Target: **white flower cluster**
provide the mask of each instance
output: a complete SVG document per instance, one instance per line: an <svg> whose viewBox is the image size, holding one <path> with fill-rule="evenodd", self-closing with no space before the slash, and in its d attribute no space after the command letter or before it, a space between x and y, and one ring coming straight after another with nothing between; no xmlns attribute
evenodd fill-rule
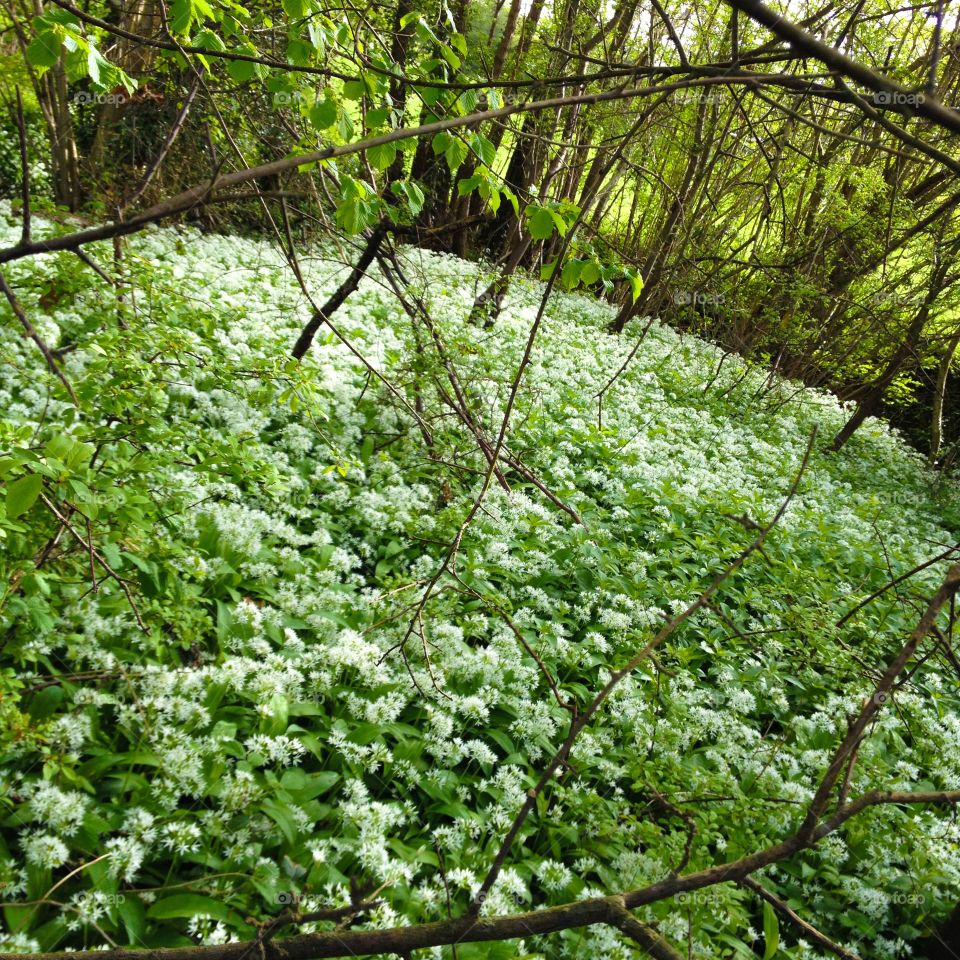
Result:
<svg viewBox="0 0 960 960"><path fill-rule="evenodd" d="M636 344L605 334L609 306L560 293L551 301L506 437L510 453L585 521L581 525L512 471L509 492L494 484L426 605L417 604L478 491L485 458L421 372L423 335L389 299L377 275L366 279L337 316L338 329L410 402L406 408L332 335L321 336L296 376L281 359L309 310L269 244L171 229L149 231L130 243L149 280L150 313L136 320L167 363L139 371L152 390L151 425L170 454L149 481L163 518L142 549L170 574L143 606L170 630L144 636L108 581L95 596L71 585L58 600L55 623L17 643L24 675L59 661L81 676L44 728L45 746L74 779L47 778L14 753L18 803L1 895L17 899L33 867L64 874L79 865L97 831L111 881L134 891L221 872L235 878L216 892L242 916L277 907L266 891L301 882L327 903L349 903L351 876L387 901L363 921L379 926L445 917L447 897L476 893L497 844L570 725L569 699L583 705L623 663L693 601L755 535L734 517L770 520L795 476L814 423L829 437L846 413L829 395L766 379L717 349L656 324L598 409L597 397ZM838 618L888 579L888 564L905 571L956 538L960 517L931 486L918 457L882 424L871 421L839 457L815 451L795 499L763 549L619 687L585 732L529 823L482 910L498 914L657 882L683 859L688 833L677 807L697 818L691 870L762 848L793 830L852 714L871 692L863 661L878 669L911 627L915 612L891 593L835 629ZM857 939L826 904L841 901L857 916L866 956L902 956L895 931L921 914L890 893L894 875L921 875L934 904L960 899L960 844L946 810L865 812L778 879L810 907L810 918L845 942ZM433 317L480 424L496 437L541 288L518 282L491 333L465 322L482 267L410 250L405 263ZM960 714L955 688L926 665L881 713L854 766L850 790L960 788ZM3 421L37 428L57 414L28 345L15 338L0 373ZM694 956L718 956L714 903L650 908L664 934L690 945ZM544 956L632 957L615 932L599 927L525 945ZM86 330L107 294L89 286L45 319L47 336ZM721 893L732 936L758 923L759 907L740 891ZM311 289L329 293L343 274L335 259L303 262ZM236 937L227 921L198 917L185 930L206 944ZM64 355L67 375L80 384L96 353L85 345ZM87 900L75 921L89 929L109 918L101 901ZM910 582L917 596L929 594L943 567L932 567ZM29 263L11 271L15 283L54 266ZM428 446L409 409L421 410L434 430ZM817 950L791 941L789 956L817 958ZM8 937L0 949L33 949L32 941Z"/></svg>

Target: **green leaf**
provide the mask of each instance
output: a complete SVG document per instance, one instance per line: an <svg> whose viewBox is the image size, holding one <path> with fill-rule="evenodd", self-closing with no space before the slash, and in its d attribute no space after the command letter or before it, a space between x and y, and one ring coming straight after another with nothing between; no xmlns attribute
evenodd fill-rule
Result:
<svg viewBox="0 0 960 960"><path fill-rule="evenodd" d="M42 68L48 68L52 66L58 61L62 44L57 34L51 31L42 31L29 45L26 52L28 61L34 66Z"/></svg>
<svg viewBox="0 0 960 960"><path fill-rule="evenodd" d="M633 302L635 303L638 299L644 287L644 283L641 275L637 272L634 271L628 274L628 278L630 283Z"/></svg>
<svg viewBox="0 0 960 960"><path fill-rule="evenodd" d="M330 99L323 98L314 103L309 112L308 116L311 123L316 129L321 130L327 129L335 123L337 118L338 110L336 102Z"/></svg>
<svg viewBox="0 0 960 960"><path fill-rule="evenodd" d="M171 28L174 33L183 34L189 30L193 19L193 5L191 0L173 0L170 9L170 22Z"/></svg>
<svg viewBox="0 0 960 960"><path fill-rule="evenodd" d="M763 924L765 945L764 960L772 960L779 948L780 937L778 917L772 906L765 900L763 904Z"/></svg>
<svg viewBox="0 0 960 960"><path fill-rule="evenodd" d="M451 173L454 173L465 160L469 149L467 145L461 140L455 137L450 137L448 145L445 154L446 160Z"/></svg>
<svg viewBox="0 0 960 960"><path fill-rule="evenodd" d="M537 205L530 205L527 209L527 228L533 240L546 240L553 234L555 227L554 218L550 210L545 207Z"/></svg>
<svg viewBox="0 0 960 960"><path fill-rule="evenodd" d="M485 166L492 166L496 155L496 149L491 141L480 134L475 134L471 139L470 144L471 148L475 154Z"/></svg>
<svg viewBox="0 0 960 960"><path fill-rule="evenodd" d="M366 84L361 80L349 80L344 82L343 87L343 95L347 100L359 101L367 92Z"/></svg>
<svg viewBox="0 0 960 960"><path fill-rule="evenodd" d="M154 919L165 919L203 917L208 917L224 921L229 920L230 912L227 906L223 903L208 897L197 894L184 893L170 896L156 902L147 910L147 916Z"/></svg>
<svg viewBox="0 0 960 960"><path fill-rule="evenodd" d="M244 83L251 79L256 75L257 69L257 64L251 61L243 60L228 60L225 68L230 77L239 83ZM247 53L247 51L237 51L243 53Z"/></svg>
<svg viewBox="0 0 960 960"><path fill-rule="evenodd" d="M465 178L458 181L458 196L465 196L473 192L479 186L482 181L482 176L475 174L469 178Z"/></svg>
<svg viewBox="0 0 960 960"><path fill-rule="evenodd" d="M585 264L580 277L580 282L586 286L592 285L600 278L601 272L600 265L594 260L590 260Z"/></svg>
<svg viewBox="0 0 960 960"><path fill-rule="evenodd" d="M372 147L367 150L367 157L374 169L381 170L385 170L390 167L397 155L397 149L394 143L387 143L381 145Z"/></svg>
<svg viewBox="0 0 960 960"><path fill-rule="evenodd" d="M561 283L565 290L573 290L580 282L585 262L575 259L570 259L564 264L561 274Z"/></svg>
<svg viewBox="0 0 960 960"><path fill-rule="evenodd" d="M7 517L14 518L21 515L31 508L41 492L42 486L42 478L37 474L29 474L20 478L9 485L7 490L6 501Z"/></svg>
<svg viewBox="0 0 960 960"><path fill-rule="evenodd" d="M262 801L261 809L276 823L287 842L291 845L295 844L298 833L298 827L288 807L280 801L272 799Z"/></svg>
<svg viewBox="0 0 960 960"><path fill-rule="evenodd" d="M419 185L412 181L395 181L391 186L391 190L395 195L405 197L411 213L415 218L420 213L423 207L425 198L422 190Z"/></svg>

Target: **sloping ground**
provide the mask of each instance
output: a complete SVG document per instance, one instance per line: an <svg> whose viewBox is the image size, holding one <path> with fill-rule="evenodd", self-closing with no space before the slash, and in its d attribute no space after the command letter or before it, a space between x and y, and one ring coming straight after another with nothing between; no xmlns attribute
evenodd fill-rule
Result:
<svg viewBox="0 0 960 960"><path fill-rule="evenodd" d="M771 520L796 475L815 425L821 441L784 516L760 552L621 686L579 740L564 774L532 815L483 911L501 913L645 886L680 864L694 824L688 871L737 858L794 831L838 741L944 574L938 563L836 624L882 584L954 543L960 520L954 489L937 489L915 454L878 423L869 424L839 456L820 452L845 417L831 397L777 382L704 344L654 324L627 369L604 395L601 427L596 397L637 342L603 333L610 309L588 298L554 296L511 420L508 445L583 525L510 470L511 494L494 484L418 623L415 609L477 493L485 464L474 439L437 396L443 378L426 328L412 324L378 277L368 279L335 318L338 328L431 425L429 446L407 409L330 333L320 339L301 368L286 360L308 309L281 258L264 243L163 229L131 240L122 329L113 290L67 254L17 265L7 275L50 345L77 343L64 365L81 403L75 413L8 311L0 379L0 424L8 500L0 628L5 636L0 724L7 729L0 795L0 879L8 907L6 950L121 943L152 946L250 936L243 918L278 914L296 893L310 906L349 903L351 877L385 901L357 923L382 926L443 918L478 888L506 828L569 724L527 642L562 693L582 704L674 613L684 608L756 536L749 523ZM829 935L871 958L907 956L905 943L931 931L960 898L959 828L946 808L888 806L866 811L811 850L758 877ZM472 264L413 251L404 257L478 419L494 437L542 290L518 284L492 330L463 323L481 276ZM960 789L960 704L953 668L936 653L884 707L860 749L849 791ZM729 883L640 912L698 958L763 954L762 907L753 893ZM635 957L615 931L593 928L498 947L461 945L458 957ZM303 263L316 299L333 289L344 267L322 258ZM784 927L778 957L826 957ZM44 493L32 501L29 471L44 476ZM104 565L134 583L129 599Z"/></svg>

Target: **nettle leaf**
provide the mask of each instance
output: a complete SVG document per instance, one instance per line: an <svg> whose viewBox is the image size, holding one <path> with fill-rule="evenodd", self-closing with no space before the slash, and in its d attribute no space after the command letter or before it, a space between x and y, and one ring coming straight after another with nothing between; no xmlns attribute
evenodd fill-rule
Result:
<svg viewBox="0 0 960 960"><path fill-rule="evenodd" d="M7 517L14 518L21 515L31 508L39 496L42 489L42 479L40 475L32 473L20 478L9 485L7 489L6 502Z"/></svg>
<svg viewBox="0 0 960 960"><path fill-rule="evenodd" d="M533 240L546 240L553 234L556 224L552 212L546 207L531 204L527 208L527 228Z"/></svg>

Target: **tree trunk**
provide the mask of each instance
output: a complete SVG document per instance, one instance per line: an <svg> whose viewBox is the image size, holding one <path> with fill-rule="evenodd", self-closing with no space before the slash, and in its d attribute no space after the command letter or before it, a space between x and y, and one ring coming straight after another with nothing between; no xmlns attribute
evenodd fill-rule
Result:
<svg viewBox="0 0 960 960"><path fill-rule="evenodd" d="M928 321L931 307L943 288L946 265L944 256L940 264L934 267L925 299L901 343L882 372L859 401L855 412L833 440L832 447L833 451L839 451L868 417L877 414L885 392L908 360L915 355L920 337Z"/></svg>
<svg viewBox="0 0 960 960"><path fill-rule="evenodd" d="M959 326L950 341L939 365L936 380L932 408L931 440L929 455L929 460L931 464L935 463L940 452L942 444L943 426L943 411L947 382L951 365L957 350L960 345L960 328Z"/></svg>

